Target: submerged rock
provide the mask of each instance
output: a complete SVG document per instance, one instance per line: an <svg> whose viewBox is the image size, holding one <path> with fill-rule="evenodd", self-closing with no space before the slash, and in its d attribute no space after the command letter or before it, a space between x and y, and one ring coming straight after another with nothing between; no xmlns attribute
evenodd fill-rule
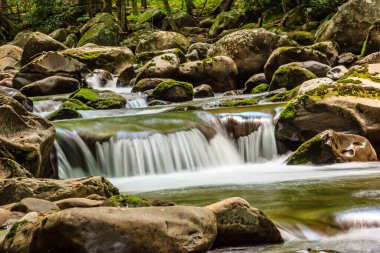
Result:
<svg viewBox="0 0 380 253"><path fill-rule="evenodd" d="M216 222L213 213L203 208L193 207L158 207L126 208L99 207L95 208L77 208L69 209L53 214L37 222L24 222L13 228L13 235L8 234L0 245L0 249L6 252L21 252L26 250L30 253L51 252L111 252L115 253L156 252L166 253L177 252L206 252L211 247L216 235Z"/></svg>
<svg viewBox="0 0 380 253"><path fill-rule="evenodd" d="M287 160L287 165L295 165L312 163L313 164L327 164L347 162L362 162L377 161L377 154L368 140L362 136L335 132L332 130L327 130L317 135L300 146Z"/></svg>
<svg viewBox="0 0 380 253"><path fill-rule="evenodd" d="M237 197L235 198L230 198L205 207L207 209L211 211L215 214L217 222L217 237L214 243L213 248L222 247L241 246L265 244L282 243L283 239L279 231L272 222L263 212L256 208L251 206L246 200Z"/></svg>

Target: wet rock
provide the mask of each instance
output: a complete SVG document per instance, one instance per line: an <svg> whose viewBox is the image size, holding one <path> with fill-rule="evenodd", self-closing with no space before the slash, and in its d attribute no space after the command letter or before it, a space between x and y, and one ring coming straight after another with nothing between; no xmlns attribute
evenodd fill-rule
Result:
<svg viewBox="0 0 380 253"><path fill-rule="evenodd" d="M250 206L246 200L237 197L235 198L230 198L205 207L207 209L211 211L215 214L217 222L217 237L214 243L213 247L224 247L239 246L265 244L280 243L284 242L279 231L272 222L263 212L256 208Z"/></svg>
<svg viewBox="0 0 380 253"><path fill-rule="evenodd" d="M70 198L82 198L93 194L97 194L108 198L116 194L119 194L118 190L108 181L102 177L86 177L88 178L59 180L51 179L21 178L0 180L0 205L3 205L20 202L23 198L36 198L51 201L55 201Z"/></svg>
<svg viewBox="0 0 380 253"><path fill-rule="evenodd" d="M190 46L188 41L186 37L181 34L174 32L159 31L151 34L146 40L140 41L136 49L136 53L146 52L153 51L169 49L178 48L184 52L186 52L189 46Z"/></svg>
<svg viewBox="0 0 380 253"><path fill-rule="evenodd" d="M12 68L13 69L19 69L21 66L21 61L23 50L20 48L16 46L10 45L4 45L0 47L0 71L6 69Z"/></svg>
<svg viewBox="0 0 380 253"><path fill-rule="evenodd" d="M234 10L227 12L223 12L219 14L218 15L213 23L213 24L210 29L209 34L210 37L214 37L220 34L222 31L239 27L245 19L245 15L243 12L239 12Z"/></svg>
<svg viewBox="0 0 380 253"><path fill-rule="evenodd" d="M48 115L46 119L50 121L60 120L69 119L75 119L82 118L82 116L80 113L73 109L69 108L60 108L58 109L49 115Z"/></svg>
<svg viewBox="0 0 380 253"><path fill-rule="evenodd" d="M237 66L240 79L246 80L253 75L261 72L268 58L275 49L281 46L289 46L293 43L286 37L277 35L264 29L248 29L246 30L241 30L230 34L220 39L212 46L208 52L208 56L211 57L220 55L227 56L234 60ZM280 65L286 64L284 63Z"/></svg>
<svg viewBox="0 0 380 253"><path fill-rule="evenodd" d="M21 212L24 213L35 212L43 214L53 213L58 211L60 210L58 206L54 203L46 200L33 198L25 198L18 203L13 206L12 205L11 211Z"/></svg>
<svg viewBox="0 0 380 253"><path fill-rule="evenodd" d="M89 208L102 206L104 202L104 200L94 200L86 198L66 198L68 199L64 199L53 202L62 210L78 207L81 208Z"/></svg>
<svg viewBox="0 0 380 253"><path fill-rule="evenodd" d="M340 65L333 68L329 71L327 72L326 77L327 77L335 81L339 79L348 71L346 67L342 65Z"/></svg>
<svg viewBox="0 0 380 253"><path fill-rule="evenodd" d="M1 95L13 98L14 99L24 106L25 109L31 112L33 111L33 101L24 95L18 90L15 89L2 86L0 86L0 95Z"/></svg>
<svg viewBox="0 0 380 253"><path fill-rule="evenodd" d="M199 42L192 44L188 49L188 53L190 53L194 51L195 50L197 51L199 59L201 60L207 58L207 53L210 48L211 48L212 44L205 43Z"/></svg>
<svg viewBox="0 0 380 253"><path fill-rule="evenodd" d="M134 78L136 78L137 73L134 65L130 64L129 64L120 72L118 77L117 80L117 86L122 87L128 86Z"/></svg>
<svg viewBox="0 0 380 253"><path fill-rule="evenodd" d="M327 65L329 64L326 56L318 51L314 50L304 47L280 47L273 52L267 61L265 65L264 69L266 80L271 81L274 74L279 67L288 63L295 62L312 61L316 61Z"/></svg>
<svg viewBox="0 0 380 253"><path fill-rule="evenodd" d="M125 108L126 104L126 99L122 96L114 92L106 90L103 91L94 89L86 88L82 88L76 92L71 95L70 98L78 100L82 102L86 105L95 109L116 109Z"/></svg>
<svg viewBox="0 0 380 253"><path fill-rule="evenodd" d="M194 87L193 92L194 90L194 98L199 98L214 97L214 93L212 87L210 85L206 84L201 84L201 85Z"/></svg>
<svg viewBox="0 0 380 253"><path fill-rule="evenodd" d="M5 158L0 158L0 179L6 179L18 177L28 177L28 178L32 177L31 173L22 167L16 162L12 160ZM2 224L0 221L0 225Z"/></svg>
<svg viewBox="0 0 380 253"><path fill-rule="evenodd" d="M34 32L34 33L30 35L23 49L22 57L21 62L21 66L23 66L29 63L39 54L44 52L53 51L63 50L67 48L65 45L55 40L49 36L39 32Z"/></svg>
<svg viewBox="0 0 380 253"><path fill-rule="evenodd" d="M65 94L73 92L80 88L80 84L77 79L72 78L68 77L56 76L51 76L38 81L32 83L22 87L20 90L23 94L30 97L37 96L43 96L61 94Z"/></svg>
<svg viewBox="0 0 380 253"><path fill-rule="evenodd" d="M169 53L161 55L155 57L150 61L148 62L140 69L138 74L136 78L137 78L138 81L140 78L170 78L175 77L178 71L180 63L180 62L179 58L174 54Z"/></svg>
<svg viewBox="0 0 380 253"><path fill-rule="evenodd" d="M194 93L193 92L193 88L192 84L184 82L174 81L164 81L157 85L157 86L153 91L151 95L152 98L155 99L167 101L172 102L182 102L192 100L193 98Z"/></svg>
<svg viewBox="0 0 380 253"><path fill-rule="evenodd" d="M322 24L317 32L316 36L319 41L329 40L337 42L342 50L359 54L366 38L367 32L373 22L380 18L380 10L378 7L380 4L379 0L364 1L360 0L350 0L339 8L337 12L329 21Z"/></svg>
<svg viewBox="0 0 380 253"><path fill-rule="evenodd" d="M259 85L267 82L264 73L259 73L261 74L256 74L251 77L246 81L243 92L245 94L250 94L253 88L254 88Z"/></svg>
<svg viewBox="0 0 380 253"><path fill-rule="evenodd" d="M288 64L289 65L284 65L278 68L274 74L272 80L270 84L270 90L275 90L281 88L285 88L289 90L292 89L306 81L312 79L317 78L317 76L307 69L299 66L298 65Z"/></svg>
<svg viewBox="0 0 380 253"><path fill-rule="evenodd" d="M212 87L214 91L218 92L222 92L238 88L237 87L236 78L238 73L236 65L232 59L228 57L224 56L215 56L217 57L208 58L204 60L200 61L188 62L180 65L178 75L179 79L190 82L196 84L208 83Z"/></svg>
<svg viewBox="0 0 380 253"><path fill-rule="evenodd" d="M143 92L154 89L155 88L161 83L165 81L172 80L172 79L151 78L145 78L147 79L142 79L135 84L132 89L132 92L135 93L139 92Z"/></svg>
<svg viewBox="0 0 380 253"><path fill-rule="evenodd" d="M57 53L49 52L40 56L30 63L22 67L13 79L13 85L16 89L20 89L25 86L39 80L52 76L60 76L73 78L81 81L83 74L88 72L88 71L85 65L74 59Z"/></svg>
<svg viewBox="0 0 380 253"><path fill-rule="evenodd" d="M96 208L78 208L68 209L48 216L44 219L34 223L23 223L16 227L14 237L6 236L0 247L5 252L23 251L27 250L31 253L55 251L62 252L112 252L116 253L121 252L125 253L140 252L160 252L164 253L175 252L205 252L211 247L216 235L216 224L215 217L208 209L193 207L157 207L127 208L100 207Z"/></svg>
<svg viewBox="0 0 380 253"><path fill-rule="evenodd" d="M113 75L109 72L105 70L101 69L96 69L93 71L85 76L85 84L89 87L95 88L98 87L103 87L107 86L107 84L113 81Z"/></svg>
<svg viewBox="0 0 380 253"><path fill-rule="evenodd" d="M56 176L55 172L50 166L50 153L53 148L53 144L55 136L55 131L54 127L43 119L27 111L22 105L12 98L0 95L0 118L2 119L0 122L0 157L14 160L36 177L47 177Z"/></svg>
<svg viewBox="0 0 380 253"><path fill-rule="evenodd" d="M319 164L327 164L347 162L362 162L377 161L377 156L375 151L369 141L365 138L361 136L336 132L332 130L327 130L317 135L303 144L288 158L287 163L289 165L308 164L306 163Z"/></svg>
<svg viewBox="0 0 380 253"><path fill-rule="evenodd" d="M69 49L60 53L64 55L71 57L85 64L88 68L92 70L97 69L103 69L115 74L119 74L122 70L130 64L134 63L134 54L129 48L125 47L121 47L89 46L91 47L85 46L87 47L81 47Z"/></svg>
<svg viewBox="0 0 380 253"><path fill-rule="evenodd" d="M355 62L359 59L358 58L355 54L348 52L338 55L336 63L336 64L341 65L342 65L348 68L349 67Z"/></svg>

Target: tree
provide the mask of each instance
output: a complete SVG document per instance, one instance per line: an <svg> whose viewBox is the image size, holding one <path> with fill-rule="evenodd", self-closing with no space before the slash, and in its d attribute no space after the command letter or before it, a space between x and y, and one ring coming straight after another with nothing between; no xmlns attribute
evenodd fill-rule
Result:
<svg viewBox="0 0 380 253"><path fill-rule="evenodd" d="M219 4L217 6L213 11L212 14L215 15L216 15L222 12L226 12L230 10L234 2L234 0L221 0Z"/></svg>
<svg viewBox="0 0 380 253"><path fill-rule="evenodd" d="M193 0L186 0L186 10L188 14L192 15L193 9L194 9L196 8L194 4Z"/></svg>
<svg viewBox="0 0 380 253"><path fill-rule="evenodd" d="M132 0L132 9L133 15L138 15L140 14L138 6L138 1L136 0Z"/></svg>
<svg viewBox="0 0 380 253"><path fill-rule="evenodd" d="M163 0L163 1L165 8L165 9L169 16L171 13L171 11L170 6L168 0Z"/></svg>
<svg viewBox="0 0 380 253"><path fill-rule="evenodd" d="M117 10L118 18L119 20L123 31L127 31L128 29L126 15L126 4L125 0L117 0Z"/></svg>
<svg viewBox="0 0 380 253"><path fill-rule="evenodd" d="M144 9L145 11L147 8L147 0L141 0L141 5Z"/></svg>

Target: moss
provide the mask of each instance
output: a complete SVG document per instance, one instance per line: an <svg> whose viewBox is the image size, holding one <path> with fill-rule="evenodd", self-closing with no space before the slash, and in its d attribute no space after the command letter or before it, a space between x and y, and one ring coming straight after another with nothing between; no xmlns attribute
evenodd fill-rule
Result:
<svg viewBox="0 0 380 253"><path fill-rule="evenodd" d="M317 76L307 69L299 66L297 65L286 65L288 66L283 66L278 69L274 74L270 87L271 90L274 90L278 88L289 88L291 89L299 85L308 80L314 79L318 77Z"/></svg>
<svg viewBox="0 0 380 253"><path fill-rule="evenodd" d="M149 201L145 199L133 196L125 195L115 195L106 200L106 205L113 206L132 207L144 207L151 206L150 201Z"/></svg>
<svg viewBox="0 0 380 253"><path fill-rule="evenodd" d="M358 79L345 79L341 80L338 80L337 83L344 83L348 84L346 83L358 84L362 84L362 81Z"/></svg>
<svg viewBox="0 0 380 253"><path fill-rule="evenodd" d="M263 84L260 84L254 88L253 88L251 93L254 94L260 93L268 91L269 87L269 85L265 83L261 83Z"/></svg>
<svg viewBox="0 0 380 253"><path fill-rule="evenodd" d="M93 51L91 52L86 52L82 54L79 56L78 57L84 60L91 60L97 58L101 55L101 52L97 51Z"/></svg>
<svg viewBox="0 0 380 253"><path fill-rule="evenodd" d="M118 45L119 33L119 28L117 24L112 21L106 21L108 22L94 24L89 30L85 32L78 43L78 46L82 46L88 43L93 43L98 45L111 46L116 46Z"/></svg>
<svg viewBox="0 0 380 253"><path fill-rule="evenodd" d="M166 55L161 56L161 59L168 62L173 65L175 64L175 59L174 61L173 57L170 56L166 54Z"/></svg>
<svg viewBox="0 0 380 253"><path fill-rule="evenodd" d="M338 81L339 82L340 81L341 82L346 79L352 79L352 77L358 77L356 78L366 79L376 83L380 83L380 76L377 75L380 73L369 73L368 66L366 65L361 66L352 68L341 77Z"/></svg>
<svg viewBox="0 0 380 253"><path fill-rule="evenodd" d="M7 234L6 235L5 239L8 240L9 240L9 244L10 246L13 242L15 234L16 235L18 228L26 224L28 222L25 220L21 220L21 221L14 223Z"/></svg>
<svg viewBox="0 0 380 253"><path fill-rule="evenodd" d="M74 93L70 96L70 98L78 100L85 104L86 106L91 107L95 109L115 109L124 108L126 104L126 101L124 97L111 91L106 91L108 90L103 91L87 88L83 88L78 91Z"/></svg>
<svg viewBox="0 0 380 253"><path fill-rule="evenodd" d="M279 93L272 96L267 99L266 100L266 101L271 102L280 102L287 101L294 98L296 96L300 86L298 86L294 88L293 89L284 91Z"/></svg>
<svg viewBox="0 0 380 253"><path fill-rule="evenodd" d="M295 31L288 33L289 38L295 41L301 45L311 45L313 44L315 39L314 40L314 36L312 33L304 31Z"/></svg>
<svg viewBox="0 0 380 253"><path fill-rule="evenodd" d="M79 100L70 98L66 100L65 100L61 106L62 109L81 110L93 110L94 108L88 106Z"/></svg>
<svg viewBox="0 0 380 253"><path fill-rule="evenodd" d="M376 29L376 25L374 24L372 24L368 31L368 33L364 42L361 52L361 56L365 56L366 54L367 49L370 36L372 30Z"/></svg>
<svg viewBox="0 0 380 253"><path fill-rule="evenodd" d="M206 58L202 60L201 61L205 63L212 62L216 60L216 58L214 57L209 57L207 58Z"/></svg>
<svg viewBox="0 0 380 253"><path fill-rule="evenodd" d="M257 28L257 24L255 23L249 23L244 25L239 29L243 29L241 30L246 29L250 29Z"/></svg>
<svg viewBox="0 0 380 253"><path fill-rule="evenodd" d="M22 164L35 159L38 157L38 153L36 149L33 147L20 147L14 151L15 157L17 162L21 164Z"/></svg>
<svg viewBox="0 0 380 253"><path fill-rule="evenodd" d="M320 135L316 135L316 136L309 140L303 143L287 160L287 164L290 165L294 165L305 164L309 162L314 160L321 155L321 146L322 144Z"/></svg>
<svg viewBox="0 0 380 253"><path fill-rule="evenodd" d="M67 119L75 119L82 118L82 115L78 112L75 110L67 108L60 108L49 115L47 118L50 121L60 120Z"/></svg>
<svg viewBox="0 0 380 253"><path fill-rule="evenodd" d="M42 218L41 222L42 226L45 226L48 220L48 219L49 218L46 217Z"/></svg>
<svg viewBox="0 0 380 253"><path fill-rule="evenodd" d="M292 120L296 117L296 108L295 103L294 101L290 101L282 111L279 116L279 120L283 120L287 121Z"/></svg>
<svg viewBox="0 0 380 253"><path fill-rule="evenodd" d="M248 98L249 99L234 99L222 101L219 105L221 107L231 107L246 106L255 105L257 104L257 100Z"/></svg>
<svg viewBox="0 0 380 253"><path fill-rule="evenodd" d="M153 90L152 95L155 98L160 99L164 94L165 96L165 92L172 88L176 86L179 86L184 89L187 95L193 97L194 93L193 92L193 85L189 83L172 80L168 80L168 81L161 82L161 83L157 85L157 87Z"/></svg>
<svg viewBox="0 0 380 253"><path fill-rule="evenodd" d="M180 105L182 106L177 106L165 112L177 112L194 111L200 111L204 110L203 108L199 106L187 105Z"/></svg>

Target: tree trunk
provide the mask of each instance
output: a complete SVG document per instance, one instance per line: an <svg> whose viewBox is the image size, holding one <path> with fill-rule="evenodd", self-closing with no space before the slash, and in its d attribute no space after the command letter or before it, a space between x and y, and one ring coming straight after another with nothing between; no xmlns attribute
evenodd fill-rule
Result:
<svg viewBox="0 0 380 253"><path fill-rule="evenodd" d="M132 7L133 15L139 15L140 13L139 14L138 4L137 0L132 0Z"/></svg>
<svg viewBox="0 0 380 253"><path fill-rule="evenodd" d="M147 0L141 0L141 6L145 9L143 10L147 10Z"/></svg>
<svg viewBox="0 0 380 253"><path fill-rule="evenodd" d="M188 14L192 16L193 9L195 9L195 4L194 6L193 0L186 0L186 10Z"/></svg>
<svg viewBox="0 0 380 253"><path fill-rule="evenodd" d="M218 5L213 11L212 13L213 15L217 15L222 12L226 12L230 10L234 2L234 0L221 0L221 1Z"/></svg>
<svg viewBox="0 0 380 253"><path fill-rule="evenodd" d="M170 6L168 0L163 0L163 1L165 8L165 9L169 16L171 13L171 11Z"/></svg>
<svg viewBox="0 0 380 253"><path fill-rule="evenodd" d="M117 0L117 8L118 18L121 25L122 31L127 31L128 29L127 25L126 12L126 4L125 0Z"/></svg>

